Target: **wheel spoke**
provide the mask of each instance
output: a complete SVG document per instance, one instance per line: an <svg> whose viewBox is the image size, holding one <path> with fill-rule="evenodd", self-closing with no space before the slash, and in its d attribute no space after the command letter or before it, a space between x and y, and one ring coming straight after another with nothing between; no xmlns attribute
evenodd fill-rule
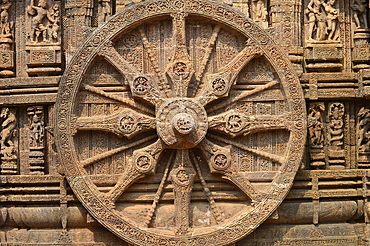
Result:
<svg viewBox="0 0 370 246"><path fill-rule="evenodd" d="M129 83L132 95L134 98L138 98L146 101L150 103L155 106L159 106L163 101L163 97L162 97L161 93L157 87L157 77L153 75L147 75L139 73L127 73L125 76Z"/></svg>
<svg viewBox="0 0 370 246"><path fill-rule="evenodd" d="M230 111L214 116L208 118L209 125L209 129L216 130L226 134L233 138L242 135L246 136L254 133L269 130L289 130L293 124L291 120L291 114L287 113L280 115L249 115L238 112L234 110L230 110Z"/></svg>
<svg viewBox="0 0 370 246"><path fill-rule="evenodd" d="M147 52L153 68L157 75L159 80L158 85L159 89L165 93L167 97L168 96L170 87L167 79L163 72L162 73L158 64L159 59L149 43L143 27L140 27L139 30L142 41L143 44L146 51Z"/></svg>
<svg viewBox="0 0 370 246"><path fill-rule="evenodd" d="M153 104L156 105L161 97L160 93L156 85L157 83L155 76L142 74L124 59L117 51L112 45L110 45L101 49L98 54L105 58L106 60L116 68L127 81L126 82L130 87L133 97L140 98Z"/></svg>
<svg viewBox="0 0 370 246"><path fill-rule="evenodd" d="M199 165L199 161L196 158L193 152L191 152L191 156L192 160L195 165L196 170L202 185L203 189L204 192L210 205L212 212L213 215L217 223L221 223L223 221L223 217L222 214L223 214L217 206L215 202L214 198L203 176Z"/></svg>
<svg viewBox="0 0 370 246"><path fill-rule="evenodd" d="M268 152L255 149L248 148L246 147L242 144L222 138L213 134L209 134L211 138L229 145L231 145L248 152L267 160L271 161L280 165L283 165L284 163L284 157L273 154Z"/></svg>
<svg viewBox="0 0 370 246"><path fill-rule="evenodd" d="M177 235L181 235L185 234L188 230L190 226L190 212L191 194L196 173L191 164L188 150L177 150L175 159L174 166L170 174L171 180L174 187L174 194L175 216L175 222L176 228L175 232Z"/></svg>
<svg viewBox="0 0 370 246"><path fill-rule="evenodd" d="M172 164L174 155L172 154L168 160L166 164L162 179L159 186L152 203L151 207L148 212L145 223L148 228L153 218L154 214L156 210L157 205L161 196L163 192L164 186L168 177L171 164Z"/></svg>
<svg viewBox="0 0 370 246"><path fill-rule="evenodd" d="M117 51L113 46L114 45L110 44L105 46L98 52L99 55L103 57L121 73L121 75L125 77L126 72L127 73L139 73L139 71L129 64Z"/></svg>
<svg viewBox="0 0 370 246"><path fill-rule="evenodd" d="M227 97L229 94L230 89L232 85L233 85L235 81L236 73L228 72L219 72L221 73L209 74L206 75L205 84L200 94L197 98L197 101L203 106L204 106L213 101L219 98Z"/></svg>
<svg viewBox="0 0 370 246"><path fill-rule="evenodd" d="M130 144L125 145L121 147L113 149L109 151L99 154L79 162L82 167L87 167L99 161L110 157L114 155L124 151L140 145L145 143L156 138L156 136L148 136L150 137L143 138L137 141Z"/></svg>
<svg viewBox="0 0 370 246"><path fill-rule="evenodd" d="M112 94L110 94L96 87L91 85L83 84L83 89L85 90L110 99L120 102L124 105L133 109L137 111L140 111L147 114L153 115L153 112L149 110L148 110L144 107L140 107L136 105L134 105L134 101L129 99L126 99L121 96L117 96Z"/></svg>
<svg viewBox="0 0 370 246"><path fill-rule="evenodd" d="M257 46L246 46L243 50L236 55L229 63L217 70L220 72L233 72L238 73L253 59L262 55L262 50Z"/></svg>
<svg viewBox="0 0 370 246"><path fill-rule="evenodd" d="M202 81L206 67L210 59L212 50L213 50L219 33L221 29L219 25L216 25L213 30L212 36L211 37L208 42L203 58L200 64L199 72L196 75L198 81Z"/></svg>
<svg viewBox="0 0 370 246"><path fill-rule="evenodd" d="M185 20L186 14L182 12L172 13L173 23L173 53L171 61L167 69L167 76L171 79L173 92L173 96L180 97L186 97L188 88L190 83L194 76L194 72L192 63L186 47L186 41Z"/></svg>
<svg viewBox="0 0 370 246"><path fill-rule="evenodd" d="M164 144L161 139L156 141L156 142L142 149L134 151L129 163L126 167L125 170L115 186L107 193L109 194L104 194L104 198L108 200L110 203L114 203L125 191L129 186L139 179L143 178L147 174L154 174L157 165L158 159L164 148Z"/></svg>
<svg viewBox="0 0 370 246"><path fill-rule="evenodd" d="M264 193L260 192L257 191L247 178L240 173L236 172L225 172L225 173L222 178L223 178L231 182L237 186L242 192L252 200L252 202L258 202L262 200Z"/></svg>
<svg viewBox="0 0 370 246"><path fill-rule="evenodd" d="M204 152L211 171L211 173L219 173L224 175L221 177L233 183L247 196L253 201L256 201L260 199L261 195L253 186L246 177L239 174L236 169L232 164L231 159L230 145L227 147L222 147L208 140L204 140L201 144L200 147Z"/></svg>
<svg viewBox="0 0 370 246"><path fill-rule="evenodd" d="M233 104L239 101L256 94L272 88L275 86L281 84L277 81L272 81L264 85L258 87L252 90L242 92L234 97L231 97L224 101L210 108L208 112L210 113Z"/></svg>
<svg viewBox="0 0 370 246"><path fill-rule="evenodd" d="M139 133L156 128L156 122L155 118L139 113L129 109L124 109L123 111L113 114L106 116L78 117L76 123L76 130L95 130L109 132L115 134L120 137L126 136L124 137L131 138Z"/></svg>

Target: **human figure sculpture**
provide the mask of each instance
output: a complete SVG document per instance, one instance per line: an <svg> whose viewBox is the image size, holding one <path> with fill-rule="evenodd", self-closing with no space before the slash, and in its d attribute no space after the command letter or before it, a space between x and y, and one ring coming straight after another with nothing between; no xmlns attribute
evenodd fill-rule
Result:
<svg viewBox="0 0 370 246"><path fill-rule="evenodd" d="M13 43L12 25L13 23L9 21L9 10L13 3L9 0L2 0L2 2L0 6L0 47L1 50L10 50L10 44Z"/></svg>
<svg viewBox="0 0 370 246"><path fill-rule="evenodd" d="M47 17L50 23L49 26L49 35L50 35L49 39L54 42L58 42L59 30L60 30L59 21L60 13L60 9L58 4L54 4L54 6L48 10Z"/></svg>
<svg viewBox="0 0 370 246"><path fill-rule="evenodd" d="M324 2L322 3L327 14L327 30L330 31L328 35L328 40L337 40L338 38L337 32L338 14L339 10L335 8L334 9L335 0L330 0L326 3Z"/></svg>
<svg viewBox="0 0 370 246"><path fill-rule="evenodd" d="M329 131L330 135L329 139L329 143L334 146L339 146L343 145L343 140L344 134L343 136L343 131L344 121L343 123L344 108L343 104L332 104L330 108L330 112L329 116L330 118L330 122L329 127L330 125Z"/></svg>
<svg viewBox="0 0 370 246"><path fill-rule="evenodd" d="M267 13L268 15L265 5L265 0L252 0L257 3L255 3L256 8L255 9L255 15L254 20L258 22L263 22L267 21Z"/></svg>
<svg viewBox="0 0 370 246"><path fill-rule="evenodd" d="M44 134L44 130L43 123L41 117L37 114L35 113L32 118L32 123L30 127L31 134L31 138L35 145L39 145L38 144L43 142Z"/></svg>
<svg viewBox="0 0 370 246"><path fill-rule="evenodd" d="M9 10L12 5L12 2L9 0L2 0L2 2L0 6L1 11L0 16L1 22L8 22L9 20Z"/></svg>
<svg viewBox="0 0 370 246"><path fill-rule="evenodd" d="M3 121L1 126L2 130L0 134L0 144L2 152L6 149L10 147L11 148L13 148L14 144L12 140L12 138L14 135L14 130L16 127L16 119L15 115L11 112L10 112L9 108L3 108L1 112L0 117Z"/></svg>
<svg viewBox="0 0 370 246"><path fill-rule="evenodd" d="M308 122L309 138L312 145L317 146L321 146L323 143L323 125L321 117L321 112L325 110L324 109L323 105L319 105L313 108L310 108L308 116Z"/></svg>
<svg viewBox="0 0 370 246"><path fill-rule="evenodd" d="M353 15L355 22L357 30L358 29L364 28L368 28L367 17L367 13L366 0L354 0L352 7L354 13Z"/></svg>
<svg viewBox="0 0 370 246"><path fill-rule="evenodd" d="M328 40L331 41L335 41L339 39L339 27L338 23L339 9L335 8L335 0L310 0L310 1L305 12L307 16L308 20L308 40L311 41L315 40L320 41Z"/></svg>
<svg viewBox="0 0 370 246"><path fill-rule="evenodd" d="M370 151L369 145L370 143L370 137L369 133L370 125L370 110L367 108L363 107L359 110L358 117L358 134L357 145L359 149L360 152Z"/></svg>
<svg viewBox="0 0 370 246"><path fill-rule="evenodd" d="M31 0L31 4L29 5L27 9L27 13L32 16L31 27L30 33L28 34L32 42L46 41L47 34L46 32L48 28L44 24L43 22L48 13L46 0L39 0L39 2L37 6L35 5L35 1Z"/></svg>
<svg viewBox="0 0 370 246"><path fill-rule="evenodd" d="M316 30L316 39L319 40L323 40L325 39L326 31L325 15L322 3L320 0L310 0L306 10L306 13L308 17L309 26L308 35L309 40L314 40L315 38L313 37L314 33L315 28Z"/></svg>
<svg viewBox="0 0 370 246"><path fill-rule="evenodd" d="M99 0L99 16L98 21L100 26L102 24L106 21L107 21L111 14L111 5L110 0Z"/></svg>

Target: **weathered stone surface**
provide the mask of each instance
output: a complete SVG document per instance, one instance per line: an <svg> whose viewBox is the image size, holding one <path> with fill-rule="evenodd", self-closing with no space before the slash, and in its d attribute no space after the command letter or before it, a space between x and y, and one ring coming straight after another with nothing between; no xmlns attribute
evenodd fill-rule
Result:
<svg viewBox="0 0 370 246"><path fill-rule="evenodd" d="M369 0L217 0L150 0L1 0L0 8L0 245L265 245L367 245L370 241L369 200L370 168L370 111Z"/></svg>

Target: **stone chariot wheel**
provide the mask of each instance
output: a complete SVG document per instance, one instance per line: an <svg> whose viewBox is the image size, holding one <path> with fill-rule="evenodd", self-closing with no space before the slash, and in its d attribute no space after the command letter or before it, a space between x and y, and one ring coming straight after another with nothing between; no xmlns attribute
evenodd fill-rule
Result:
<svg viewBox="0 0 370 246"><path fill-rule="evenodd" d="M70 185L79 200L97 221L127 242L137 245L226 245L245 237L272 214L288 193L302 157L306 136L305 104L299 82L286 56L262 30L248 18L226 6L205 0L155 0L136 4L115 15L89 37L77 52L67 68L61 82L56 107L56 140L58 153Z"/></svg>

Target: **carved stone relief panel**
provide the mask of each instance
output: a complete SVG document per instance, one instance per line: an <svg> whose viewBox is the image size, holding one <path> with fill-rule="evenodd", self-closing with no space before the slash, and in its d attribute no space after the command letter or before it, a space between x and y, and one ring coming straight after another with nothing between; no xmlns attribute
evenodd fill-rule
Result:
<svg viewBox="0 0 370 246"><path fill-rule="evenodd" d="M53 75L58 74L62 71L60 67L61 63L61 17L60 2L52 0L29 0L26 4L26 24L25 26L26 38L27 64L27 72L30 76L41 75Z"/></svg>
<svg viewBox="0 0 370 246"><path fill-rule="evenodd" d="M311 103L308 112L308 141L309 145L310 165L315 168L320 168L325 167L326 163L325 160L325 152L324 148L325 142L325 120L324 116L325 108L325 103Z"/></svg>
<svg viewBox="0 0 370 246"><path fill-rule="evenodd" d="M14 74L13 67L14 69L14 13L14 9L12 0L3 0L0 6L1 10L0 11L0 77L12 77Z"/></svg>
<svg viewBox="0 0 370 246"><path fill-rule="evenodd" d="M285 193L291 178L298 166L305 139L304 104L299 86L289 63L260 28L229 8L210 2L166 2L157 1L138 4L121 12L98 30L80 50L67 73L58 99L56 126L58 151L70 184L74 191L94 217L123 239L139 245L155 245L159 242L170 242L202 244L207 242L225 245L249 233L251 227L270 214L276 205L266 201L268 196L276 196L275 201L280 201L279 195ZM104 188L93 183L95 175L111 175L113 182ZM143 196L146 181L153 187L149 201L144 198L134 199L136 195ZM223 15L219 22L212 20L214 11ZM221 225L230 226L231 231L218 233ZM221 189L231 190L229 194L220 194ZM226 28L222 23L228 23L236 28ZM172 6L176 6L182 11L174 12ZM142 12L146 8L152 8L152 12ZM80 180L80 174L84 173L86 178ZM210 211L212 216L208 216L204 211ZM261 215L262 210L271 212ZM238 226L247 223L250 227ZM162 18L155 18L159 13Z"/></svg>
<svg viewBox="0 0 370 246"><path fill-rule="evenodd" d="M343 9L340 0L321 1L317 0L306 1L304 13L305 33L306 59L307 63L306 68L310 71L339 71L343 69L343 56L342 52L343 46L342 38L343 34L340 33L345 31L340 29L344 27L343 24L342 26L344 13L342 13Z"/></svg>
<svg viewBox="0 0 370 246"><path fill-rule="evenodd" d="M1 122L0 135L0 144L1 152L0 150L1 157L0 159L1 161L0 166L1 164L0 173L3 174L17 174L19 170L18 169L18 133L17 128L16 109L14 108L2 107L0 117Z"/></svg>
<svg viewBox="0 0 370 246"><path fill-rule="evenodd" d="M354 67L355 70L363 69L367 69L370 67L368 63L369 55L369 39L370 35L368 25L369 25L368 14L368 9L369 4L367 0L353 0L351 7L351 18L353 34L353 41L354 45L353 54L353 59L356 65Z"/></svg>

